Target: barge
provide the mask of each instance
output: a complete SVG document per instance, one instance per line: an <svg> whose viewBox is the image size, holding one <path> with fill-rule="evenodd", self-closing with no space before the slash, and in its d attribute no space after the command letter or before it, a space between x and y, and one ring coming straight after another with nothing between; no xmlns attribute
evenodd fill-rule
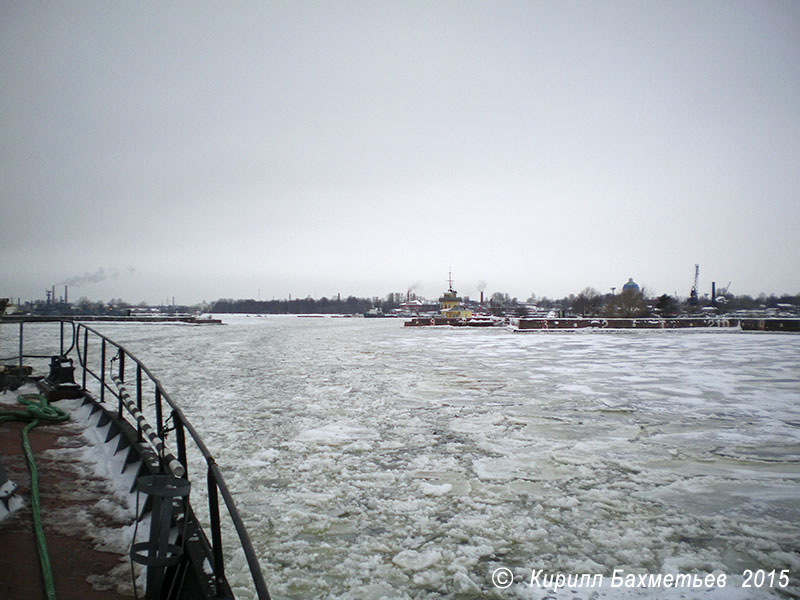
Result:
<svg viewBox="0 0 800 600"><path fill-rule="evenodd" d="M744 331L800 332L800 318L766 318L762 319L713 317L709 318L676 317L678 318L557 318L519 319L515 332L553 330L564 331L584 329L655 329L680 330L696 328L732 329Z"/></svg>
<svg viewBox="0 0 800 600"><path fill-rule="evenodd" d="M0 377L3 389L0 414L0 598L108 599L134 596L154 600L234 599L234 593L225 570L231 550L245 556L251 595L261 600L270 598L255 551L218 464L200 436L151 371L124 347L85 324L66 319L35 319L29 318L0 319L4 341ZM50 355L26 350L26 340L36 337L35 347L43 348L42 335L32 335L31 328L50 328ZM124 547L127 557L105 551L115 545ZM9 330L19 338L10 343L16 354L8 357ZM114 531L113 539L96 541L103 531ZM49 360L49 372L45 375L34 368ZM68 459L59 458L64 448L75 450ZM93 483L101 470L110 480ZM199 519L189 492L202 509ZM118 506L106 514L99 507ZM60 516L41 517L48 510ZM113 523L96 523L105 516ZM68 418L70 426L58 424ZM74 464L77 456L86 462ZM223 529L227 542L223 551Z"/></svg>
<svg viewBox="0 0 800 600"><path fill-rule="evenodd" d="M665 330L712 329L737 331L800 332L800 318L726 318L722 317L704 318L574 318L525 318L513 319L496 317L482 318L475 317L465 318L453 318L438 315L429 317L415 317L403 324L407 326L491 327L496 326L509 326L516 322L515 332L598 330Z"/></svg>
<svg viewBox="0 0 800 600"><path fill-rule="evenodd" d="M510 324L510 320L506 318L473 315L467 318L451 317L437 315L430 317L414 317L408 321L404 322L404 326L443 326L466 327L492 327L505 326Z"/></svg>

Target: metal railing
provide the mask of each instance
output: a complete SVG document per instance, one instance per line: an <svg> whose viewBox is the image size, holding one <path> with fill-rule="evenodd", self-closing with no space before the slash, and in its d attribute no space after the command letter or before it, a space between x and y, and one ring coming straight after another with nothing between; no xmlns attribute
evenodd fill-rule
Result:
<svg viewBox="0 0 800 600"><path fill-rule="evenodd" d="M177 449L177 459L184 468L184 477L188 480L187 435L201 454L207 467L206 480L211 539L212 567L217 590L225 589L226 584L221 525L219 496L221 495L245 556L259 600L269 600L270 596L257 558L250 539L224 478L213 456L179 407L164 389L157 377L137 358L122 346L94 329L81 323L53 318L47 322L60 322L59 354L66 355L75 348L82 371L82 388L86 389L88 376L95 380L99 387L100 402L105 404L107 392L118 400L117 412L120 418L131 421L124 416L127 408L119 389L113 380L125 383L128 367L135 371L135 391L130 395L140 413L143 406L143 383L149 380L153 387L156 428L157 436L166 443L166 432L174 430ZM19 322L19 356L2 359L7 361L18 360L21 367L24 358L49 358L49 356L24 354L24 319L14 319L14 323ZM100 362L99 369L89 367L89 342L99 345ZM163 444L162 450L156 453L159 459L159 469L163 474L169 471ZM70 345L66 346L65 322L72 326ZM142 427L136 422L137 435L142 439ZM170 411L169 418L164 418L165 409ZM30 320L39 324L42 319Z"/></svg>
<svg viewBox="0 0 800 600"><path fill-rule="evenodd" d="M59 355L66 355L75 347L76 335L76 323L70 320L66 320L55 317L41 317L34 320L29 320L17 317L11 319L0 317L0 323L10 325L18 324L18 353L13 356L0 358L0 362L9 362L13 361L18 362L18 366L22 368L24 359L28 358L45 359L49 359L53 354L26 354L24 351L24 323L59 323ZM65 334L65 325L69 325L71 329L69 333L70 345L65 348L66 337Z"/></svg>

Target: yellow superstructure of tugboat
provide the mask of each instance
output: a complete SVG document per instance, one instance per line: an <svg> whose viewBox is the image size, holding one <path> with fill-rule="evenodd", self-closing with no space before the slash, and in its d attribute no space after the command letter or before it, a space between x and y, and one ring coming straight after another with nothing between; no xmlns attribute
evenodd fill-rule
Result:
<svg viewBox="0 0 800 600"><path fill-rule="evenodd" d="M468 319L472 317L473 311L463 305L462 300L457 294L453 287L452 273L450 271L448 280L449 286L440 299L441 307L441 315L449 319Z"/></svg>

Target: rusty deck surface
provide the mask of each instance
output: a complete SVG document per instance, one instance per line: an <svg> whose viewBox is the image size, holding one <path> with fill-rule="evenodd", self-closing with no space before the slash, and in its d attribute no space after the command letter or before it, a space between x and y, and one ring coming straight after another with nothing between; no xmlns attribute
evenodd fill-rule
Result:
<svg viewBox="0 0 800 600"><path fill-rule="evenodd" d="M129 568L122 563L123 555L99 549L99 543L87 534L87 523L109 518L100 514L99 507L106 501L105 484L72 457L49 451L67 448L79 448L85 444L79 428L74 425L42 424L31 430L30 439L39 473L40 505L56 591L56 598L60 600L119 600L133 597L118 592L117 588L131 590ZM24 499L24 506L0 522L0 600L46 600L32 523L30 496L30 475L22 446L22 422L0 422L0 457L8 478L19 486L17 493ZM0 394L0 410L19 409L15 393ZM105 524L117 528L125 527L123 522Z"/></svg>

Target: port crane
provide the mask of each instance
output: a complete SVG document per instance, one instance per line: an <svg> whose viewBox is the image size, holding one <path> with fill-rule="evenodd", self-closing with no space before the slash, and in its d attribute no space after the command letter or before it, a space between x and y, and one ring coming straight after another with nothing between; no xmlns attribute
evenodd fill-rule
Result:
<svg viewBox="0 0 800 600"><path fill-rule="evenodd" d="M695 269L694 282L690 292L689 304L695 306L698 304L698 292L699 270L699 264L695 264Z"/></svg>
<svg viewBox="0 0 800 600"><path fill-rule="evenodd" d="M717 294L714 299L715 304L716 303L722 304L726 304L730 301L727 297L731 283L730 280L727 285L719 290Z"/></svg>

